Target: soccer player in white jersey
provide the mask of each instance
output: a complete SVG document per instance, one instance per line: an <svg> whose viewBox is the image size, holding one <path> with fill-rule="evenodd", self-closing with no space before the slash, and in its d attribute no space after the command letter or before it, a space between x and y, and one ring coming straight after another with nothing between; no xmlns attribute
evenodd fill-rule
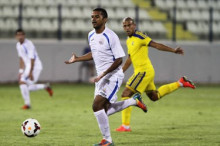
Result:
<svg viewBox="0 0 220 146"><path fill-rule="evenodd" d="M108 16L106 10L101 8L97 8L92 11L91 19L94 30L91 31L88 36L88 40L91 50L91 52L79 57L78 57L73 53L72 57L64 63L69 64L77 62L82 61L94 60L97 73L97 77L94 78L95 86L95 94L92 109L93 107L94 114L97 120L103 138L101 142L94 146L110 146L114 145L110 133L109 123L108 116L120 111L130 106L137 106L145 112L148 110L145 105L142 101L139 94L136 94L134 97L124 101L116 102L117 98L116 94L120 87L122 83L124 76L121 65L122 63L122 59L125 55L125 54L119 40L118 36L111 30L105 26Z"/></svg>
<svg viewBox="0 0 220 146"><path fill-rule="evenodd" d="M34 45L31 41L25 38L25 34L24 30L20 29L17 29L15 35L17 36L15 36L17 40L18 41L16 46L20 62L19 75L19 83L22 96L24 100L25 104L22 108L25 109L30 109L31 105L29 92L32 91L40 90L41 89L45 89L49 94L51 97L53 94L53 92L49 84L35 84L38 80L40 74L42 70L42 64L39 57Z"/></svg>

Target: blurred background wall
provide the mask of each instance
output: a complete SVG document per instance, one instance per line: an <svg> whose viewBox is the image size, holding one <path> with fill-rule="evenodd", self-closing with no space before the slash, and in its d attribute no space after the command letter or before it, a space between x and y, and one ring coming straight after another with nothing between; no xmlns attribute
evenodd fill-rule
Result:
<svg viewBox="0 0 220 146"><path fill-rule="evenodd" d="M159 41L173 47L180 46L184 49L185 55L183 56L171 53L166 52L162 52L152 48L149 48L149 55L151 59L155 69L156 73L155 81L158 82L174 81L181 77L181 76L185 75L197 82L204 83L220 83L220 56L219 58L220 50L220 43L194 42L180 42L176 43L164 41ZM82 40L64 41L59 42L54 40L50 41L46 40L35 40L34 42L38 51L40 57L43 63L44 68L41 75L40 80L43 81L51 81L55 82L64 81L78 81L79 75L79 68L81 63L77 63L70 65L63 64L65 63L63 62L71 57L72 51L78 55L82 55L83 49L87 46L86 41ZM17 80L18 70L19 64L16 50L15 46L16 42L13 40L0 40L0 56L1 60L0 65L0 82L13 82ZM125 73L125 82L133 72L132 67ZM126 53L126 48L125 41L121 41L122 45ZM85 76L85 72L83 72L83 76ZM124 61L127 59L124 57Z"/></svg>

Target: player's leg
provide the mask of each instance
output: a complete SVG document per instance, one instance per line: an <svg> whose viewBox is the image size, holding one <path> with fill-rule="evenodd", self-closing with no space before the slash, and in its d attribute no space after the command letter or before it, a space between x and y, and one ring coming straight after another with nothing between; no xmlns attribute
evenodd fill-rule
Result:
<svg viewBox="0 0 220 146"><path fill-rule="evenodd" d="M51 97L53 95L53 91L52 88L51 88L49 83L45 84L36 84L39 78L40 74L42 70L40 69L38 70L34 70L33 75L34 81L30 81L29 86L28 87L29 91L35 91L45 89L49 94Z"/></svg>
<svg viewBox="0 0 220 146"><path fill-rule="evenodd" d="M127 131L127 132L131 131L130 126L130 120L131 116L132 106L129 106L129 107L123 110L122 110L121 114L122 118L122 125L120 127L115 130L121 132L123 131ZM122 98L123 102L125 100L131 99L131 96L136 92L131 91L131 89L130 89L127 87L126 87L123 92L122 94Z"/></svg>
<svg viewBox="0 0 220 146"><path fill-rule="evenodd" d="M110 132L109 123L108 117L106 113L107 108L110 106L110 102L104 97L100 95L96 95L96 96L93 103L93 111L98 123L99 127L100 130L103 136L103 140L105 140L111 143L112 143L112 140Z"/></svg>
<svg viewBox="0 0 220 146"><path fill-rule="evenodd" d="M135 95L133 98L129 98L129 99L117 102L114 101L117 101L117 97L116 93L117 93L122 83L123 79L117 79L117 81L110 81L108 84L108 86L104 87L107 97L110 97L111 104L107 111L107 115L111 115L124 109L130 106L134 105L139 107L146 111L146 107L142 102L140 94ZM131 92L130 96L134 95L133 94L133 92ZM130 91L131 90L125 90L127 91L126 93Z"/></svg>
<svg viewBox="0 0 220 146"><path fill-rule="evenodd" d="M29 91L35 91L45 89L52 98L53 94L53 91L49 83L45 84L30 84L28 87Z"/></svg>
<svg viewBox="0 0 220 146"><path fill-rule="evenodd" d="M140 72L135 74L134 74L131 76L126 84L126 88L124 90L122 94L122 100L124 100L128 99L135 93L139 91L141 93L145 90L147 83L146 84L146 79L147 79L145 75L147 74L144 72ZM118 129L117 127L116 131L123 132L127 132L131 131L130 127L130 123L132 107L130 106L122 111L122 124Z"/></svg>
<svg viewBox="0 0 220 146"><path fill-rule="evenodd" d="M129 98L129 99L117 102L114 101L117 101L117 97L116 93L117 93L122 83L123 79L124 78L117 78L116 82L114 81L110 81L108 84L108 86L104 87L106 92L107 97L110 97L110 100L111 104L109 108L108 107L107 115L111 115L124 109L130 106L137 106L146 112L146 107L144 103L142 102L140 94L136 94L133 98ZM131 90L125 90L128 92ZM129 95L133 95L133 93Z"/></svg>
<svg viewBox="0 0 220 146"><path fill-rule="evenodd" d="M95 85L95 97L92 108L93 108L94 114L97 120L99 127L100 130L103 136L103 141L102 139L101 143L105 142L112 143L112 140L110 132L109 123L108 117L106 113L108 108L109 108L110 104L111 101L115 100L115 94L117 93L119 86L117 81L112 82L114 81L107 80L103 78L98 82ZM97 145L99 145L98 143Z"/></svg>
<svg viewBox="0 0 220 146"><path fill-rule="evenodd" d="M26 82L26 78L24 73L23 73L20 78L19 82L19 86L20 88L21 94L24 100L24 104L26 104L21 108L25 109L29 109L31 106L30 98L30 94L28 88L28 86Z"/></svg>
<svg viewBox="0 0 220 146"><path fill-rule="evenodd" d="M189 80L188 81L186 77L181 77L178 81L164 85L158 88L158 90L155 90L155 86L153 82L150 83L147 90L149 91L146 92L148 96L152 101L156 101L160 99L166 95L173 92L179 88L182 87L188 87L194 89L195 89L195 87L193 83L191 83L193 82Z"/></svg>
<svg viewBox="0 0 220 146"><path fill-rule="evenodd" d="M112 138L111 140L109 125L107 112L109 114L112 114L122 110L123 109L131 105L137 105L138 102L141 102L140 96L137 96L133 98L126 100L127 101L116 102L114 101L117 101L117 93L122 83L123 79L122 75L120 79L119 77L114 78L114 75L110 80L108 79L102 79L100 82L96 83L96 87L95 94L96 96L93 105L93 110L97 120L98 121L100 130L103 136L103 139L101 143L106 141L110 143L112 143Z"/></svg>
<svg viewBox="0 0 220 146"><path fill-rule="evenodd" d="M108 107L107 115L109 116L117 112L122 111L122 110L127 108L131 106L136 106L140 108L145 112L147 112L147 108L145 104L143 102L141 98L141 95L138 93L136 93L133 97L126 100L121 101L113 103L112 102L109 108Z"/></svg>
<svg viewBox="0 0 220 146"><path fill-rule="evenodd" d="M178 82L176 82L164 85L160 87L159 88L157 91L154 83L153 80L148 86L146 89L146 93L149 98L153 101L156 101L160 99L164 96L172 92L173 92L179 88L180 86Z"/></svg>
<svg viewBox="0 0 220 146"><path fill-rule="evenodd" d="M32 84L28 86L29 91L35 91L44 89L48 86L45 84Z"/></svg>

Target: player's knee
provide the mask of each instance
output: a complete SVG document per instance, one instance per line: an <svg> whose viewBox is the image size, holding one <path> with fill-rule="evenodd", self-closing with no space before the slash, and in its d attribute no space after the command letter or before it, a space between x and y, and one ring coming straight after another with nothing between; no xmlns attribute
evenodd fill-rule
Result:
<svg viewBox="0 0 220 146"><path fill-rule="evenodd" d="M125 97L131 97L134 93L130 90L126 88L123 92L121 96L122 98Z"/></svg>
<svg viewBox="0 0 220 146"><path fill-rule="evenodd" d="M93 112L96 112L104 109L106 112L108 110L109 106L106 105L104 106L98 104L94 104L94 102L92 106Z"/></svg>
<svg viewBox="0 0 220 146"><path fill-rule="evenodd" d="M153 91L149 93L147 93L147 95L150 99L151 100L155 102L156 101L159 99L157 92Z"/></svg>
<svg viewBox="0 0 220 146"><path fill-rule="evenodd" d="M100 110L105 109L105 106L101 103L103 102L100 102L94 101L92 107L93 111L96 112Z"/></svg>
<svg viewBox="0 0 220 146"><path fill-rule="evenodd" d="M94 112L100 111L99 110L99 106L97 104L93 103L92 108Z"/></svg>
<svg viewBox="0 0 220 146"><path fill-rule="evenodd" d="M152 96L154 97L150 97L151 100L155 102L156 101L158 100L158 97Z"/></svg>
<svg viewBox="0 0 220 146"><path fill-rule="evenodd" d="M19 81L19 85L26 84L25 82L21 81Z"/></svg>
<svg viewBox="0 0 220 146"><path fill-rule="evenodd" d="M106 111L107 111L110 105L110 101L109 103L108 99L106 99L106 98L99 95L97 95L94 100L93 103L92 108L94 112L96 112L100 110L104 110L103 109Z"/></svg>
<svg viewBox="0 0 220 146"><path fill-rule="evenodd" d="M123 92L121 96L123 98L124 97L128 97L126 93Z"/></svg>

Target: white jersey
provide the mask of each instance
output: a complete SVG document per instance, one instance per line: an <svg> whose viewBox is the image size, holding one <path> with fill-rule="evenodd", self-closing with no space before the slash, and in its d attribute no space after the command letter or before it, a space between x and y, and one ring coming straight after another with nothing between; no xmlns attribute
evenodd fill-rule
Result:
<svg viewBox="0 0 220 146"><path fill-rule="evenodd" d="M113 31L106 27L104 31L102 33L98 34L93 30L89 33L88 37L88 41L90 46L94 62L95 62L96 70L98 75L99 75L105 71L112 65L115 60L115 59L124 57L125 55L124 51L120 43L120 41L118 37ZM119 71L121 72L122 70L120 65L117 69L112 72L115 73Z"/></svg>
<svg viewBox="0 0 220 146"><path fill-rule="evenodd" d="M35 59L34 66L34 70L41 70L42 68L42 64L39 57L34 45L30 40L26 39L25 39L23 43L17 42L16 46L18 54L18 56L22 58L24 62L25 66L25 71L30 70L31 64L31 59Z"/></svg>

